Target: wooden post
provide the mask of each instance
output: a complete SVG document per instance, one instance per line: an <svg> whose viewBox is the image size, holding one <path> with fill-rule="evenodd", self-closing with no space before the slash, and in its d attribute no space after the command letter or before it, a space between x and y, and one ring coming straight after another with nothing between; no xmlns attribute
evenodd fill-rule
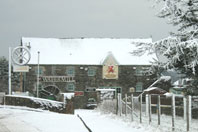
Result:
<svg viewBox="0 0 198 132"><path fill-rule="evenodd" d="M133 98L133 94L131 94L131 121L134 121L133 116L133 114L134 110L133 112L134 108L134 103Z"/></svg>
<svg viewBox="0 0 198 132"><path fill-rule="evenodd" d="M151 124L151 120L152 122L151 117L152 112L151 103L151 96L150 94L148 99L149 99L148 107L149 107L148 111L149 109L149 124Z"/></svg>
<svg viewBox="0 0 198 132"><path fill-rule="evenodd" d="M21 71L20 74L20 90L18 91L22 92L23 90L23 75Z"/></svg>
<svg viewBox="0 0 198 132"><path fill-rule="evenodd" d="M160 121L161 109L160 104L161 106L160 101L160 95L158 95L158 125L160 125Z"/></svg>
<svg viewBox="0 0 198 132"><path fill-rule="evenodd" d="M185 121L186 119L186 114L187 116L186 111L186 97L184 95L183 100L183 117Z"/></svg>
<svg viewBox="0 0 198 132"><path fill-rule="evenodd" d="M142 123L142 93L140 96L140 123Z"/></svg>
<svg viewBox="0 0 198 132"><path fill-rule="evenodd" d="M127 116L127 94L125 94L125 116Z"/></svg>
<svg viewBox="0 0 198 132"><path fill-rule="evenodd" d="M148 103L149 105L148 99L149 101L148 97L149 98L148 94L146 94L146 111L145 113L146 117L149 113L148 114L149 109L148 111L149 108L149 106Z"/></svg>
<svg viewBox="0 0 198 132"><path fill-rule="evenodd" d="M172 98L172 131L176 130L175 129L175 95L173 93Z"/></svg>

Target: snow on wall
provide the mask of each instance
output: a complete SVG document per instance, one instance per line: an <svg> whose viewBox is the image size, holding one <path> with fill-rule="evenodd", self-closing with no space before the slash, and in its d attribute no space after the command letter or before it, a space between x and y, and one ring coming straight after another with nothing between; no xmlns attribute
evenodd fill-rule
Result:
<svg viewBox="0 0 198 132"><path fill-rule="evenodd" d="M157 59L155 55L148 55L146 54L140 57L136 56L133 56L129 53L131 52L135 49L136 49L135 45L131 43L138 42L143 42L148 43L152 42L152 38L146 39L123 39L101 38L94 38L72 39L67 39L45 38L27 38L23 37L22 39L22 43L24 46L28 46L30 47L31 57L29 64L37 64L38 56L38 51L40 51L40 64L72 64L97 65L101 65L103 60L107 56L108 52L112 52L116 59L119 63L121 65L150 65L150 60L151 62L153 58Z"/></svg>
<svg viewBox="0 0 198 132"><path fill-rule="evenodd" d="M69 100L73 97L74 97L75 93L60 93L64 96L64 100L66 99L70 99Z"/></svg>

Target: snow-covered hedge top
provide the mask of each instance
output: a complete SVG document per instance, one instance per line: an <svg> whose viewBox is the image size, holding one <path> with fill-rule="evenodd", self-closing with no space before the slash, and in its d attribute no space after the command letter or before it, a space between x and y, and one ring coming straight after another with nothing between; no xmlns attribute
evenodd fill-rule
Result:
<svg viewBox="0 0 198 132"><path fill-rule="evenodd" d="M24 98L32 100L33 102L48 106L58 107L62 107L63 103L64 102L60 102L46 99L39 98L27 96L15 95L6 95L7 97L11 97Z"/></svg>
<svg viewBox="0 0 198 132"><path fill-rule="evenodd" d="M132 56L130 52L132 52L137 47L132 43L138 42L151 43L152 39L151 38L145 39L127 39L105 38L89 38L67 39L45 38L24 38L23 36L22 40L22 44L29 47L31 54L31 58L29 64L37 64L38 54L37 52L40 51L40 64L72 64L77 65L75 64L94 65L100 65L104 62L102 62L109 52L111 52L119 63L121 65L150 65L150 61L157 56L153 55L133 56Z"/></svg>

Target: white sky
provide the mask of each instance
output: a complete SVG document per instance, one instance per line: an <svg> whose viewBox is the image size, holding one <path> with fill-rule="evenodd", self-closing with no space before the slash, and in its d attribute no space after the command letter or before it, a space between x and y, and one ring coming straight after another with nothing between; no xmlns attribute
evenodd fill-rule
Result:
<svg viewBox="0 0 198 132"><path fill-rule="evenodd" d="M152 36L154 41L168 36L168 33L174 29L171 25L166 24L166 20L155 17L156 11L151 8L152 4L151 0L83 0L0 0L0 56L8 56L8 47L10 46L14 47L20 44L21 37L48 37L52 38L85 37L102 37L109 38L107 37L126 38L147 38Z"/></svg>

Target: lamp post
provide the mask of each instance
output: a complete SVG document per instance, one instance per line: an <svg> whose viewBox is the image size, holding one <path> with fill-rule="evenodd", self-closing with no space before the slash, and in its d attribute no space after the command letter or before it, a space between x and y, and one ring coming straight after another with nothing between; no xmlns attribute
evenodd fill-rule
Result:
<svg viewBox="0 0 198 132"><path fill-rule="evenodd" d="M39 66L40 52L38 50L38 60L37 73L37 87L36 91L37 93L37 97L39 97L39 75L40 73Z"/></svg>
<svg viewBox="0 0 198 132"><path fill-rule="evenodd" d="M10 46L9 48L9 63L8 72L9 70L8 75L8 79L9 77L8 82L8 94L11 95L11 60L12 62L11 58L12 60L11 55L11 50L12 50Z"/></svg>

